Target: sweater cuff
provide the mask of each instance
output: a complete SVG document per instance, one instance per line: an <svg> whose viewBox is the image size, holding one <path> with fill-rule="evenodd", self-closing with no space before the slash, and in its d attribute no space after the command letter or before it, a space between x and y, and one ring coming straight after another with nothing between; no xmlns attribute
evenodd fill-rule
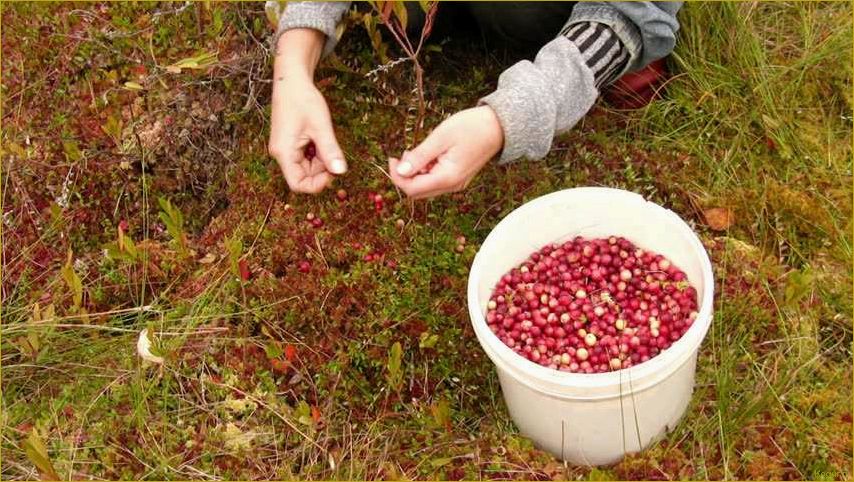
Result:
<svg viewBox="0 0 854 482"><path fill-rule="evenodd" d="M560 33L574 43L578 48L587 65L593 73L596 87L600 89L616 80L618 74L624 70L629 60L629 53L617 35L605 24L594 22L568 23Z"/></svg>
<svg viewBox="0 0 854 482"><path fill-rule="evenodd" d="M317 30L325 34L327 38L321 55L325 56L332 52L340 37L338 26L343 16L349 8L350 2L325 2L299 1L297 2L288 2L286 7L280 16L277 30L272 39L274 51L277 47L278 41L282 34L289 30L299 28L309 28Z"/></svg>
<svg viewBox="0 0 854 482"><path fill-rule="evenodd" d="M629 70L635 70L642 59L643 40L637 26L624 15L614 8L600 4L592 5L587 5L583 2L578 2L573 10L567 25L583 22L591 22L603 24L609 27L618 38L628 52L629 58L620 71L615 72L613 78L618 78Z"/></svg>
<svg viewBox="0 0 854 482"><path fill-rule="evenodd" d="M543 157L547 154L551 144L552 136L552 130L543 119L554 118L554 106L547 102L533 98L532 91L524 89L524 82L509 82L479 101L477 105L488 105L495 112L503 131L504 137L504 145L498 163L503 164L522 158L538 159Z"/></svg>
<svg viewBox="0 0 854 482"><path fill-rule="evenodd" d="M589 110L598 96L593 75L577 47L566 38L561 36L549 43L540 50L534 62L522 61L512 66L500 75L496 91L480 100L478 105L488 105L495 111L504 132L504 144L499 163L506 163L520 158L543 159L550 149L554 135L569 129Z"/></svg>

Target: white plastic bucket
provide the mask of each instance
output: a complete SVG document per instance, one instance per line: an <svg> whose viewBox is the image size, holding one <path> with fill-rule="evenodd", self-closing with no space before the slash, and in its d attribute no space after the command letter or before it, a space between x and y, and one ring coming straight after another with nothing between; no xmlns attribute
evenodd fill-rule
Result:
<svg viewBox="0 0 854 482"><path fill-rule="evenodd" d="M468 292L469 311L476 335L484 350L496 366L505 401L511 416L522 434L531 438L537 446L568 462L583 465L604 465L619 461L625 454L642 450L675 426L685 411L693 390L697 351L711 324L714 283L711 265L707 253L692 229L676 214L631 192L616 189L585 187L555 192L530 201L512 212L500 222L486 238L475 258L469 275ZM538 365L518 355L500 341L485 322L486 304L499 278L544 245L567 240L578 235L589 238L623 236L642 248L662 254L683 270L698 293L699 316L682 338L651 360L625 369L607 373L581 374L562 372Z"/></svg>

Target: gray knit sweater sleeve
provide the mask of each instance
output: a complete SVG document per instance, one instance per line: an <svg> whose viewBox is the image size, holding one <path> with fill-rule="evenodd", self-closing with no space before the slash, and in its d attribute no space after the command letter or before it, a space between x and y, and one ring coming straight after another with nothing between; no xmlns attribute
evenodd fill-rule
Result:
<svg viewBox="0 0 854 482"><path fill-rule="evenodd" d="M571 128L589 110L598 96L593 73L586 64L577 46L565 36L559 36L541 49L533 62L521 61L507 69L500 75L497 90L482 99L479 103L488 105L495 111L504 132L504 146L499 162L504 163L522 158L539 159L548 154L554 134Z"/></svg>
<svg viewBox="0 0 854 482"><path fill-rule="evenodd" d="M554 136L570 129L588 112L598 97L600 89L627 71L641 68L653 60L663 57L672 50L678 25L675 18L681 2L579 2L567 24L558 37L544 46L533 61L521 61L500 74L496 91L480 100L479 104L488 105L495 111L504 132L504 147L498 162L505 163L524 158L533 160L540 159L548 153Z"/></svg>
<svg viewBox="0 0 854 482"><path fill-rule="evenodd" d="M343 16L349 8L351 2L345 1L320 2L314 1L289 1L280 16L277 30L272 40L274 48L278 43L278 39L284 32L296 28L311 28L323 32L327 38L322 55L331 53L339 39L336 33L337 27Z"/></svg>

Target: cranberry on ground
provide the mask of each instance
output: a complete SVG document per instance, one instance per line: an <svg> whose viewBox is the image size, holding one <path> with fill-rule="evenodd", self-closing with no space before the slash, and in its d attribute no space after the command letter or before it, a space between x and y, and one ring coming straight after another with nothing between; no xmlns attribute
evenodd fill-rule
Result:
<svg viewBox="0 0 854 482"><path fill-rule="evenodd" d="M623 369L646 361L662 352L683 336L697 317L697 292L688 282L685 273L663 256L639 248L625 238L613 237L588 240L579 236L564 243L545 246L503 276L497 284L487 306L486 320L491 330L509 347L522 356L541 365L563 371L582 373L596 373Z"/></svg>

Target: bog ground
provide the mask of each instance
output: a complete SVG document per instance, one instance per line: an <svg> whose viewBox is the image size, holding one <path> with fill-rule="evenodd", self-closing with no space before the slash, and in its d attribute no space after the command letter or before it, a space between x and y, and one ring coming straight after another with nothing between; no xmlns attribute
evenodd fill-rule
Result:
<svg viewBox="0 0 854 482"><path fill-rule="evenodd" d="M352 169L333 189L313 198L291 194L266 151L270 88L269 27L262 3L19 3L2 5L2 471L2 479L119 479L397 478L588 479L844 479L852 476L851 3L694 3L680 13L683 25L664 99L640 110L617 110L603 102L573 131L560 137L545 162L486 167L466 192L414 204L401 197L385 176L386 158L411 144L411 71L406 63L370 79L364 75L381 63L354 14L337 53L319 70L317 80L328 99ZM532 197L581 184L631 189L669 207L694 224L713 259L718 286L713 325L701 349L695 396L685 418L665 440L611 468L565 467L518 435L506 412L495 375L470 329L464 299L467 270L479 244L502 216ZM474 44L435 38L425 60L429 126L491 91L505 59ZM146 327L162 364L143 362L137 354L138 334Z"/></svg>

